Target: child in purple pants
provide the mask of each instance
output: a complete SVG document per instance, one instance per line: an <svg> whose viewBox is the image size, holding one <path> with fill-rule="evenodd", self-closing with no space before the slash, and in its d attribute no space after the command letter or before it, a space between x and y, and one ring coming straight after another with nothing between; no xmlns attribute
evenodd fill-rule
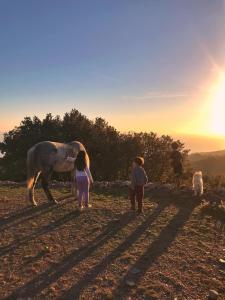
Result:
<svg viewBox="0 0 225 300"><path fill-rule="evenodd" d="M94 183L93 182L93 179L90 171L88 165L86 154L84 151L80 151L77 156L75 163L76 169L76 173L75 173L77 185L78 199L78 204L80 209L82 209L83 208L82 203L82 198L84 201L84 206L87 208L92 206L89 203L89 190L90 184Z"/></svg>
<svg viewBox="0 0 225 300"><path fill-rule="evenodd" d="M77 186L77 190L78 204L81 211L83 209L82 200L84 200L84 207L88 208L92 206L89 203L89 190L90 184L94 183L93 182L93 179L90 171L88 165L88 160L85 151L80 151L77 156L77 157L75 161L75 169L76 167L75 174Z"/></svg>

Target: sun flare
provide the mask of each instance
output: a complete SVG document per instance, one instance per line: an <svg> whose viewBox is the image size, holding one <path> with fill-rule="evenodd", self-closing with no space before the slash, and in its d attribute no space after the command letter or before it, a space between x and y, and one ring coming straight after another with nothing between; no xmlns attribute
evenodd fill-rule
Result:
<svg viewBox="0 0 225 300"><path fill-rule="evenodd" d="M214 135L216 135L225 136L225 74L223 74L218 82L218 84L213 88L211 96L211 117L212 115L211 124L211 130Z"/></svg>

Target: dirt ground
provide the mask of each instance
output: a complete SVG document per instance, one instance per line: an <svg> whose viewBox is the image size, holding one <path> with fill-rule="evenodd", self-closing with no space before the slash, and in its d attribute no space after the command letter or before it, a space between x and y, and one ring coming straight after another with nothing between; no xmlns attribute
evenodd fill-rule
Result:
<svg viewBox="0 0 225 300"><path fill-rule="evenodd" d="M220 295L219 299L225 299L225 265L219 261L225 258L225 233L223 223L217 221L212 217L201 214L200 205L198 201L192 197L191 193L182 193L156 192L146 195L145 202L145 213L139 216L129 211L129 203L127 199L127 191L123 189L101 189L92 191L91 196L93 208L79 212L75 201L66 188L54 188L53 193L59 201L59 205L52 205L47 202L41 189L36 189L36 199L39 207L32 208L26 200L26 191L24 187L1 185L0 192L0 299L74 299L151 299L187 299L194 300L206 298L210 289L216 290Z"/></svg>

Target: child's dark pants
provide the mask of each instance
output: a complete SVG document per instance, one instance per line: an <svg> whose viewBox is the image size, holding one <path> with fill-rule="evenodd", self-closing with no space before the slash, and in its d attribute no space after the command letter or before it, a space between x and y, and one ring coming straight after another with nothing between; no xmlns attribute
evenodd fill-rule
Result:
<svg viewBox="0 0 225 300"><path fill-rule="evenodd" d="M131 209L135 210L135 203L137 200L138 206L138 211L140 211L140 213L143 209L143 202L144 190L144 186L142 185L138 185L140 186L135 186L132 190L130 187L130 197L131 205Z"/></svg>

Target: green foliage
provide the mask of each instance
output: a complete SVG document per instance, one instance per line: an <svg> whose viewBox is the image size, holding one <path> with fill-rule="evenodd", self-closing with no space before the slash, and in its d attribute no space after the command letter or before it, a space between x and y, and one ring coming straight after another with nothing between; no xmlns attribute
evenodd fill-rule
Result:
<svg viewBox="0 0 225 300"><path fill-rule="evenodd" d="M15 180L25 180L26 176L26 158L27 150L35 144L41 141L49 140L67 143L76 140L78 140L84 144L90 156L91 162L91 167L94 177L98 180L104 180L127 179L132 161L135 156L140 155L145 158L145 168L151 181L168 181L171 177L170 158L170 146L173 140L170 136L158 136L154 133L132 133L122 134L108 124L103 118L96 118L93 122L78 111L74 109L70 112L65 114L62 119L58 116L55 117L49 114L42 120L35 116L32 118L26 116L19 126L4 134L4 140L0 145L0 150L4 155L0 162L0 179ZM184 145L178 140L179 148L183 153L185 158L189 150L184 150ZM54 178L63 179L68 178L63 175L56 174Z"/></svg>

